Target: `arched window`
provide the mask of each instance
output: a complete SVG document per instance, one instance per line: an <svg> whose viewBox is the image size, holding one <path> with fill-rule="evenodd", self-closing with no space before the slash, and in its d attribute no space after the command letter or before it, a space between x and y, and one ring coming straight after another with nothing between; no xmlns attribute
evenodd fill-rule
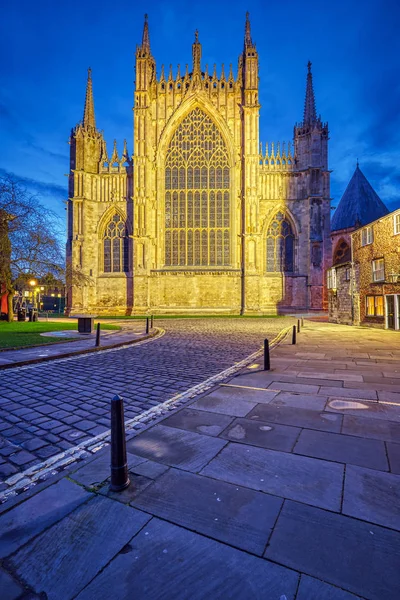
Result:
<svg viewBox="0 0 400 600"><path fill-rule="evenodd" d="M208 267L229 265L231 261L230 242L230 226L231 222L230 207L230 172L227 148L218 129L209 116L198 108L190 112L177 128L168 147L165 166L165 266L201 266Z"/></svg>
<svg viewBox="0 0 400 600"><path fill-rule="evenodd" d="M274 218L268 229L266 241L267 261L267 272L286 272L290 273L294 271L294 241L295 237L290 222L282 212L278 212Z"/></svg>
<svg viewBox="0 0 400 600"><path fill-rule="evenodd" d="M335 250L333 262L333 265L335 265L351 261L351 253L350 248L347 242L342 238L338 243Z"/></svg>
<svg viewBox="0 0 400 600"><path fill-rule="evenodd" d="M111 220L107 225L104 232L103 241L103 264L105 273L118 272L127 272L129 269L129 259L128 246L129 240L126 229L125 223L119 214L115 214Z"/></svg>

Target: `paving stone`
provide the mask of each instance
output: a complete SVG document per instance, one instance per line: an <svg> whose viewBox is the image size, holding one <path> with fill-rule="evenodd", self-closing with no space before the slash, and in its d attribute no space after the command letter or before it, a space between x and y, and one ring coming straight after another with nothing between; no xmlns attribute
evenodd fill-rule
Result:
<svg viewBox="0 0 400 600"><path fill-rule="evenodd" d="M309 409L297 408L290 406L271 405L266 406L264 405L257 405L247 416L248 419L260 420L294 426L333 432L340 432L342 420L342 415L333 415L329 413L314 411Z"/></svg>
<svg viewBox="0 0 400 600"><path fill-rule="evenodd" d="M257 554L262 555L268 538L282 505L282 500L262 493L171 468L167 473L162 476L135 499L132 505L172 522L244 550Z"/></svg>
<svg viewBox="0 0 400 600"><path fill-rule="evenodd" d="M35 451L35 454L39 457L43 459L45 459L55 455L59 453L60 449L55 446L51 445L49 445Z"/></svg>
<svg viewBox="0 0 400 600"><path fill-rule="evenodd" d="M388 471L388 465L384 443L383 441L366 439L333 433L307 430L303 430L301 433L294 449L295 453L327 460L352 464L380 470L384 471Z"/></svg>
<svg viewBox="0 0 400 600"><path fill-rule="evenodd" d="M303 574L301 576L299 589L295 600L360 600L360 597L318 580Z"/></svg>
<svg viewBox="0 0 400 600"><path fill-rule="evenodd" d="M350 400L343 398L338 398L330 397L325 410L329 412L334 412L359 416L362 412L362 416L371 419L381 419L400 423L400 410L396 406L371 402L363 402L359 400Z"/></svg>
<svg viewBox="0 0 400 600"><path fill-rule="evenodd" d="M18 466L23 466L27 464L36 459L36 456L31 453L30 453L26 451L22 450L10 456L9 459L12 463Z"/></svg>
<svg viewBox="0 0 400 600"><path fill-rule="evenodd" d="M13 465L9 463L4 463L0 465L0 477L4 480L18 472L18 469Z"/></svg>
<svg viewBox="0 0 400 600"><path fill-rule="evenodd" d="M321 395L337 397L342 397L373 400L377 401L377 392L374 390L363 389L339 388L326 386L322 386L319 392Z"/></svg>
<svg viewBox="0 0 400 600"><path fill-rule="evenodd" d="M18 574L38 593L45 593L48 600L67 600L74 597L85 587L149 520L150 516L124 505L102 497L97 497L79 507L21 549L10 559L10 563Z"/></svg>
<svg viewBox="0 0 400 600"><path fill-rule="evenodd" d="M371 600L396 599L400 588L400 537L398 533L375 525L294 502L286 501L281 512L265 553L266 557L283 565L303 572Z"/></svg>
<svg viewBox="0 0 400 600"><path fill-rule="evenodd" d="M340 510L344 466L342 465L281 452L230 443L202 470L201 474L254 489L318 506L332 510Z"/></svg>
<svg viewBox="0 0 400 600"><path fill-rule="evenodd" d="M197 410L190 408L182 409L163 421L163 425L215 436L218 436L231 422L232 424L233 417L231 417L203 410Z"/></svg>
<svg viewBox="0 0 400 600"><path fill-rule="evenodd" d="M391 392L389 391L378 391L378 394L379 400L383 402L396 403L400 405L400 391L395 391ZM400 382L398 382L398 389L400 389Z"/></svg>
<svg viewBox="0 0 400 600"><path fill-rule="evenodd" d="M400 444L392 443L386 443L387 448L390 468L391 473L400 474ZM400 435L397 439L400 441Z"/></svg>
<svg viewBox="0 0 400 600"><path fill-rule="evenodd" d="M135 453L147 458L186 470L193 471L198 471L208 462L226 445L226 441L211 437L162 425L157 425L126 443L128 451Z"/></svg>
<svg viewBox="0 0 400 600"><path fill-rule="evenodd" d="M15 600L20 597L24 590L19 583L12 578L11 575L2 569L0 569L0 584L1 596L2 600Z"/></svg>
<svg viewBox="0 0 400 600"><path fill-rule="evenodd" d="M268 597L272 599L284 597L288 600L294 600L298 579L297 574L280 566L250 555L172 524L154 518L106 568L78 597L79 600L90 600L103 597L115 597L121 600L130 600L134 598L178 598L182 600L198 600L206 598L263 598L268 589Z"/></svg>
<svg viewBox="0 0 400 600"><path fill-rule="evenodd" d="M383 473L369 469L352 466L348 466L346 470L344 492L343 513L363 520L368 521L394 529L400 530L400 475L389 473Z"/></svg>
<svg viewBox="0 0 400 600"><path fill-rule="evenodd" d="M299 428L256 420L246 419L235 419L232 425L223 432L220 437L233 441L266 448L288 452L292 450L301 430Z"/></svg>
<svg viewBox="0 0 400 600"><path fill-rule="evenodd" d="M245 416L256 406L256 402L249 401L247 391L240 388L221 387L217 390L193 403L190 408L223 414L231 416Z"/></svg>
<svg viewBox="0 0 400 600"><path fill-rule="evenodd" d="M301 393L302 392L306 394L317 394L320 389L318 385L309 385L300 383L293 383L281 381L273 381L269 387L270 389Z"/></svg>
<svg viewBox="0 0 400 600"><path fill-rule="evenodd" d="M0 515L0 557L4 558L16 550L35 536L73 510L92 496L81 487L63 478L62 480L46 488L7 512Z"/></svg>
<svg viewBox="0 0 400 600"><path fill-rule="evenodd" d="M328 398L320 395L306 394L298 394L286 392L281 392L272 400L271 405L282 406L290 406L294 407L314 410L321 411L323 410Z"/></svg>
<svg viewBox="0 0 400 600"><path fill-rule="evenodd" d="M111 462L109 446L101 455L86 464L81 466L70 475L72 479L84 485L89 487L98 485L105 481L110 476L111 472L110 462ZM127 453L127 457L128 467L131 468L138 464L146 460L142 457L136 456L133 454Z"/></svg>
<svg viewBox="0 0 400 600"><path fill-rule="evenodd" d="M134 473L130 469L129 474L130 485L122 491L115 492L110 490L109 482L107 482L100 488L99 493L113 500L126 504L132 503L136 498L140 494L149 486L153 483L153 479Z"/></svg>
<svg viewBox="0 0 400 600"><path fill-rule="evenodd" d="M146 477L152 479L156 479L170 468L166 466L166 465L149 460L144 460L144 461L132 466L130 464L129 469L135 473Z"/></svg>
<svg viewBox="0 0 400 600"><path fill-rule="evenodd" d="M37 438L33 438L33 439L27 441L22 444L22 445L26 450L30 451L34 451L47 445L49 443L45 440L42 440Z"/></svg>
<svg viewBox="0 0 400 600"><path fill-rule="evenodd" d="M343 420L342 433L360 437L371 438L386 441L393 441L400 440L400 424L394 422L375 419L371 419L367 417L345 414Z"/></svg>

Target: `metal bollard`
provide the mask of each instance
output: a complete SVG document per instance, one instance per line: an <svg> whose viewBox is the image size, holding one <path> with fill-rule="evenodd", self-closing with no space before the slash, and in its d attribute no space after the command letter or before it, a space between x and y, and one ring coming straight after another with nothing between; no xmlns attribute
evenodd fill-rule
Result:
<svg viewBox="0 0 400 600"><path fill-rule="evenodd" d="M300 330L300 319L298 319L297 324L297 331L299 334Z"/></svg>
<svg viewBox="0 0 400 600"><path fill-rule="evenodd" d="M150 326L151 330L153 327L153 315L151 315Z"/></svg>
<svg viewBox="0 0 400 600"><path fill-rule="evenodd" d="M96 334L96 338L95 347L99 347L100 345L100 323L98 323L97 326Z"/></svg>
<svg viewBox="0 0 400 600"><path fill-rule="evenodd" d="M292 344L295 345L296 343L296 325L293 325L292 338Z"/></svg>
<svg viewBox="0 0 400 600"><path fill-rule="evenodd" d="M270 369L270 356L269 343L268 339L265 339L264 342L264 369L265 371L269 371Z"/></svg>
<svg viewBox="0 0 400 600"><path fill-rule="evenodd" d="M146 317L146 334L150 333L149 332L149 317Z"/></svg>
<svg viewBox="0 0 400 600"><path fill-rule="evenodd" d="M128 472L125 435L124 416L123 401L122 397L115 395L112 400L111 405L111 476L110 491L118 492L128 487L130 483Z"/></svg>
<svg viewBox="0 0 400 600"><path fill-rule="evenodd" d="M301 326L304 327L304 319L302 316L301 321Z"/></svg>

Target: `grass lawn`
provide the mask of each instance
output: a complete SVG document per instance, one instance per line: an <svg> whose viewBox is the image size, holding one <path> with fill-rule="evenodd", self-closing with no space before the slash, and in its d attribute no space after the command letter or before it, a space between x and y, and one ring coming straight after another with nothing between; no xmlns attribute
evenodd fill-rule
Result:
<svg viewBox="0 0 400 600"><path fill-rule="evenodd" d="M77 331L77 323L37 322L16 322L8 323L0 320L0 349L15 349L25 347L40 345L44 345L63 342L78 338L58 338L44 337L39 334L44 332L55 331L72 330ZM101 329L120 329L118 325L105 324L101 324Z"/></svg>

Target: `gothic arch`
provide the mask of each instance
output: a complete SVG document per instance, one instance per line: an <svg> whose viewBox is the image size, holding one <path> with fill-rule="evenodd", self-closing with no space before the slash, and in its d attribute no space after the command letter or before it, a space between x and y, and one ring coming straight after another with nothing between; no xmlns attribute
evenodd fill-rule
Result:
<svg viewBox="0 0 400 600"><path fill-rule="evenodd" d="M333 255L333 265L336 265L351 261L351 250L349 245L347 241L342 237L338 241L335 247Z"/></svg>
<svg viewBox="0 0 400 600"><path fill-rule="evenodd" d="M222 132L211 115L201 107L199 101L188 104L170 135L165 138L168 143L163 152L160 172L163 184L160 203L163 207L163 229L165 233L163 248L163 264L167 267L224 267L232 265L232 162L228 146Z"/></svg>
<svg viewBox="0 0 400 600"><path fill-rule="evenodd" d="M116 205L112 205L107 208L103 213L100 218L97 224L96 231L97 234L100 238L104 232L106 226L114 214L117 213L126 224L129 234L132 230L130 221L127 216L121 208Z"/></svg>
<svg viewBox="0 0 400 600"><path fill-rule="evenodd" d="M130 271L130 245L130 230L128 221L123 212L115 206L110 206L103 214L97 226L98 242L99 272L112 274L117 273L126 273Z"/></svg>
<svg viewBox="0 0 400 600"><path fill-rule="evenodd" d="M298 231L293 216L285 206L281 206L276 209L269 218L264 223L262 239L264 240L263 246L265 270L268 273L294 273L296 269Z"/></svg>

